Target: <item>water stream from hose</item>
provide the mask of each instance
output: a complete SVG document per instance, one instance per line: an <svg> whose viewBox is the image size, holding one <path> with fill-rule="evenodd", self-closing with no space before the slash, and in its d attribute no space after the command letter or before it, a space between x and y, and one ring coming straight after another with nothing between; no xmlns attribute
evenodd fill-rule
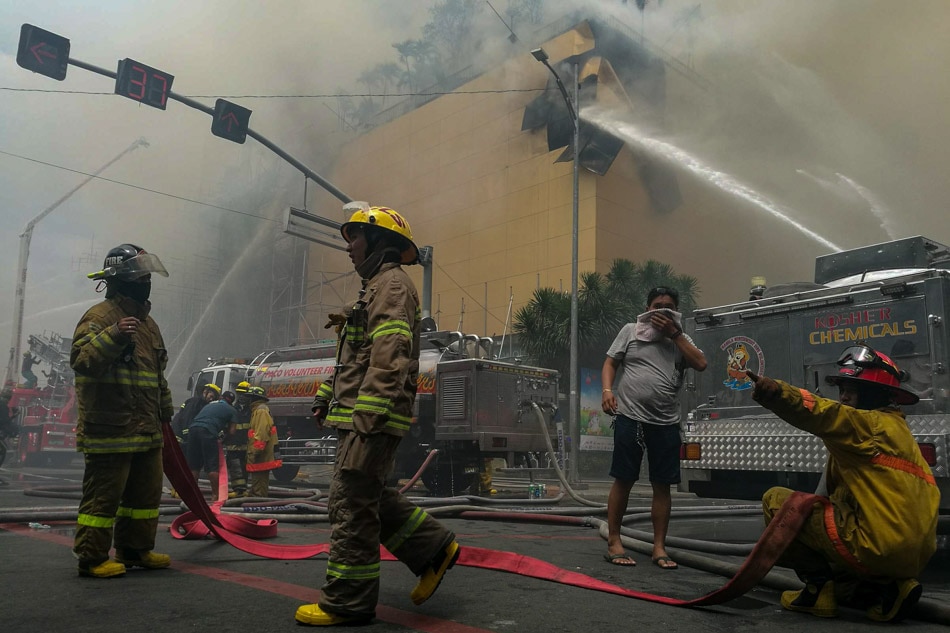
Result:
<svg viewBox="0 0 950 633"><path fill-rule="evenodd" d="M840 246L811 230L784 212L780 206L734 177L711 167L692 154L668 142L659 139L647 133L634 123L618 120L605 108L590 107L583 110L583 119L657 158L669 161L685 169L724 192L744 200L759 210L767 213L834 252L843 250Z"/></svg>

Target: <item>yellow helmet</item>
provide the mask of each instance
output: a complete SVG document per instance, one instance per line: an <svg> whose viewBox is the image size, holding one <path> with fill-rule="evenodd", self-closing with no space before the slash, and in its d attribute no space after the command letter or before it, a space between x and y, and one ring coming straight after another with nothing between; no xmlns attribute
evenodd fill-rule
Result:
<svg viewBox="0 0 950 633"><path fill-rule="evenodd" d="M249 390L251 386L249 382L243 381L236 385L235 390L238 394L246 394Z"/></svg>
<svg viewBox="0 0 950 633"><path fill-rule="evenodd" d="M362 207L355 211L348 222L344 223L341 227L341 235L349 242L348 229L355 224L359 224L378 227L397 234L407 242L407 246L401 251L401 264L413 264L418 262L419 254L418 249L414 242L410 226L407 220L400 214L390 207Z"/></svg>
<svg viewBox="0 0 950 633"><path fill-rule="evenodd" d="M221 390L220 386L217 385L212 383L208 383L203 386L203 390L206 389L212 390L216 395L220 395L221 394Z"/></svg>

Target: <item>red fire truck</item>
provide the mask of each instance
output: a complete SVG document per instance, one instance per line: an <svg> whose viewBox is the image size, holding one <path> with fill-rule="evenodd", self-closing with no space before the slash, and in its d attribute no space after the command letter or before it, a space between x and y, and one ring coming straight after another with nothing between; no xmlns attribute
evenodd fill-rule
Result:
<svg viewBox="0 0 950 633"><path fill-rule="evenodd" d="M65 466L71 463L76 456L76 428L77 412L73 373L68 363L71 341L55 333L45 333L41 335L31 335L28 340L31 354L43 363L48 363L50 368L41 381L47 384L28 388L22 383L12 386L9 407L18 430L18 436L7 440L14 453L16 463L23 465L42 465Z"/></svg>

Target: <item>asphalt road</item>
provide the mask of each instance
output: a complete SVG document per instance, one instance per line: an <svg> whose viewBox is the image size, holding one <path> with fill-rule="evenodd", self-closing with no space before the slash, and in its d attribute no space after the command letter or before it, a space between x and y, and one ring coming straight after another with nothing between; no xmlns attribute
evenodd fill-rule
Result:
<svg viewBox="0 0 950 633"><path fill-rule="evenodd" d="M13 632L68 631L72 633L118 631L165 633L188 631L248 632L298 630L292 617L298 604L316 601L325 571L325 557L292 562L257 558L216 540L175 540L168 532L173 513L162 517L156 550L172 555L172 569L155 571L131 570L123 577L105 580L78 578L70 549L76 521L63 515L75 511L82 468L79 459L66 469L0 467L0 629ZM379 607L370 630L475 633L486 631L538 632L636 630L648 633L671 631L839 631L841 626L872 625L861 612L844 609L836 621L783 611L778 602L781 584L795 582L786 570L773 571L771 586L761 586L723 606L688 609L532 577L459 565L450 571L435 597L417 608L408 599L416 578L398 562L384 562ZM672 549L682 567L674 572L653 567L647 554L635 553L636 568L612 566L603 560L606 544L597 527L581 525L586 515L594 525L605 516L602 509L572 501L528 503L524 481L496 480L499 492L492 504L506 511L492 520L459 518L459 505L477 505L479 500L427 501L429 509L456 532L462 546L516 553L552 565L563 577L567 571L622 589L686 600L710 593L724 584L728 578L703 570L707 562L739 564L743 558ZM753 542L761 529L761 520L736 508L749 502L701 499L677 492L674 509L719 507L716 516L674 516L670 536L734 543ZM286 517L280 521L276 544L326 543L330 532L324 519ZM925 605L950 605L950 558L944 550L933 559L923 577ZM563 523L529 521L518 511L546 509L561 516L577 515ZM594 504L606 501L606 482L591 482L577 493ZM308 491L326 490L326 472L314 468L300 484ZM631 512L649 506L649 488L636 486L630 504ZM947 626L917 619L899 625L917 631L945 631ZM632 529L650 530L648 522L629 524ZM50 527L29 527L31 522Z"/></svg>

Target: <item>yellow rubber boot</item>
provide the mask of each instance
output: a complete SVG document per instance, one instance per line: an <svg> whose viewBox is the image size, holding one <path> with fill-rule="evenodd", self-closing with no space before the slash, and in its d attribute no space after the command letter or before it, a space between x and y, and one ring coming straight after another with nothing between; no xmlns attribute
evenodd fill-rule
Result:
<svg viewBox="0 0 950 633"><path fill-rule="evenodd" d="M102 578L109 578L124 575L126 572L126 566L113 560L108 560L95 566L88 567L80 565L78 569L79 576Z"/></svg>
<svg viewBox="0 0 950 633"><path fill-rule="evenodd" d="M890 621L898 621L910 615L922 595L922 587L916 579L904 579L885 585L882 589L881 602L867 611L867 617L875 621L885 622Z"/></svg>
<svg viewBox="0 0 950 633"><path fill-rule="evenodd" d="M308 604L298 607L295 616L295 620L299 623L311 626L328 626L363 623L370 621L373 616L344 616L331 613L325 611L317 604Z"/></svg>
<svg viewBox="0 0 950 633"><path fill-rule="evenodd" d="M822 582L807 582L804 589L797 591L786 591L781 594L781 604L786 610L808 613L819 617L830 618L837 617L837 604L834 592L834 582L829 580Z"/></svg>
<svg viewBox="0 0 950 633"><path fill-rule="evenodd" d="M436 557L430 565L419 578L418 583L412 591L410 596L412 601L415 605L420 605L430 598L439 586L447 570L453 566L460 556L460 546L457 541L453 540Z"/></svg>
<svg viewBox="0 0 950 633"><path fill-rule="evenodd" d="M166 568L170 566L170 556L166 554L161 554L150 551L139 554L133 554L126 556L116 556L116 561L128 567L136 566L151 570Z"/></svg>

